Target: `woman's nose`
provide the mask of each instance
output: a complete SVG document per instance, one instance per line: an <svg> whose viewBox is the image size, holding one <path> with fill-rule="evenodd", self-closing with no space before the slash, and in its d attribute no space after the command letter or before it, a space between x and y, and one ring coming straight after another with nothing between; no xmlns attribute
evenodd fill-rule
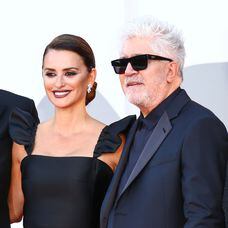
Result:
<svg viewBox="0 0 228 228"><path fill-rule="evenodd" d="M57 88L61 88L61 87L65 86L64 76L62 75L58 75L56 78L55 85Z"/></svg>

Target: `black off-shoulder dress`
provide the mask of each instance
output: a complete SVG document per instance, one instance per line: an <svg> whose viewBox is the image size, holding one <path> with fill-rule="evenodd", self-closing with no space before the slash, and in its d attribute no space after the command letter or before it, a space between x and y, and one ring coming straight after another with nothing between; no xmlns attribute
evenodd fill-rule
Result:
<svg viewBox="0 0 228 228"><path fill-rule="evenodd" d="M113 175L112 169L105 163L97 158L103 153L108 152L115 152L121 144L120 132L127 132L136 117L131 116L105 127L102 131L94 150L93 157L57 157L38 155L32 154L35 138L36 131L38 123L36 123L30 114L19 109L16 109L11 116L10 125L10 133L14 141L19 144L24 145L28 155L21 161L22 183L22 187L25 199L24 210L24 216L23 223L25 228L99 228L99 216L101 204L108 186Z"/></svg>

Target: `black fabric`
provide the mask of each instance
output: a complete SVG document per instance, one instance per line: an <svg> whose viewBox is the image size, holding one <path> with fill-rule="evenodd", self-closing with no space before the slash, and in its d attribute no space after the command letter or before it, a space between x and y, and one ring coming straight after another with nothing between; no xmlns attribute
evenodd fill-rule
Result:
<svg viewBox="0 0 228 228"><path fill-rule="evenodd" d="M115 122L110 125L105 127L102 131L99 138L97 143L95 147L94 153L94 157L99 157L102 153L107 152L115 152L119 146L120 146L122 141L119 134L121 131L123 134L127 134L132 124L134 123L135 119L135 115L131 115L122 119L119 121Z"/></svg>
<svg viewBox="0 0 228 228"><path fill-rule="evenodd" d="M225 227L227 228L228 226L228 163L227 161L226 168L226 176L224 189L223 200L223 208L225 215ZM227 152L228 154L228 151ZM228 158L228 155L227 156Z"/></svg>
<svg viewBox="0 0 228 228"><path fill-rule="evenodd" d="M57 228L55 227L74 228L94 228L99 227L99 213L101 204L108 185L113 175L112 170L103 162L95 158L81 157L53 157L34 155L29 155L22 162L21 168L22 172L22 185L25 198L24 215L24 228L44 227Z"/></svg>
<svg viewBox="0 0 228 228"><path fill-rule="evenodd" d="M10 228L9 215L7 200L10 182L11 171L12 147L13 142L9 134L9 117L14 109L18 107L29 112L38 122L38 117L34 102L30 99L4 90L0 90L0 228Z"/></svg>
<svg viewBox="0 0 228 228"><path fill-rule="evenodd" d="M18 109L11 115L10 128L10 132L13 139L17 142L26 146L28 155L23 159L21 164L22 178L22 186L25 199L24 212L24 228L56 228L60 227L69 228L99 228L99 219L100 209L106 190L113 175L111 168L105 163L97 158L103 153L108 152L115 152L121 143L121 139L118 134L126 131L131 123L132 118L128 118L123 121L117 122L104 128L101 133L94 151L94 157L55 157L32 154L28 148L33 148L37 126L37 123L27 114Z"/></svg>
<svg viewBox="0 0 228 228"><path fill-rule="evenodd" d="M30 155L32 152L35 140L35 137L37 126L39 122L37 119L33 118L33 116L29 113L20 109L21 108L17 108L11 113L10 120L10 127L9 132L11 136L17 144L24 145L27 152Z"/></svg>

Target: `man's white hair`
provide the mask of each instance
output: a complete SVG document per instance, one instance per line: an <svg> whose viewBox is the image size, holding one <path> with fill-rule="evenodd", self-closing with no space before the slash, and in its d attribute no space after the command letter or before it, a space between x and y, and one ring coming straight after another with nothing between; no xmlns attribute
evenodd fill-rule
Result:
<svg viewBox="0 0 228 228"><path fill-rule="evenodd" d="M161 21L155 18L150 16L140 18L136 18L126 24L122 32L122 44L128 39L135 37L145 38L151 38L151 48L156 54L161 56L170 58L179 63L181 76L183 71L185 56L185 51L183 38L181 32L176 28L172 25L168 24L167 22Z"/></svg>

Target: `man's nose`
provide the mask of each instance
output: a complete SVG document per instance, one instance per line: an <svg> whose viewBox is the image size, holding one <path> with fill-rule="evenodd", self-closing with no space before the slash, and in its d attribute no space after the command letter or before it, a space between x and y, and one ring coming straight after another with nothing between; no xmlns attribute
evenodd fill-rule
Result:
<svg viewBox="0 0 228 228"><path fill-rule="evenodd" d="M133 68L130 62L127 64L127 66L125 71L125 75L128 76L130 76L136 73L137 73L137 71L133 69Z"/></svg>

